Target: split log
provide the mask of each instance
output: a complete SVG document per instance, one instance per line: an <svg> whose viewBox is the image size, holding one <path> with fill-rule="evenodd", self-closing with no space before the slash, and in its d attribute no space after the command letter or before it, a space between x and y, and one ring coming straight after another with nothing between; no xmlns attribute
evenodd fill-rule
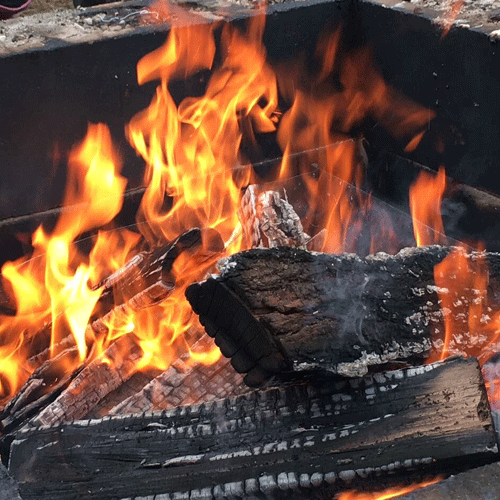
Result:
<svg viewBox="0 0 500 500"><path fill-rule="evenodd" d="M288 246L312 250L320 249L325 235L325 229L312 238L305 232L299 217L290 203L284 198L276 191L262 191L257 185L249 185L246 190L240 203L239 217L247 247L252 248L271 248L281 246Z"/></svg>
<svg viewBox="0 0 500 500"><path fill-rule="evenodd" d="M390 477L398 481L398 474L456 471L462 467L485 464L496 456L497 444L480 369L475 359L456 359L446 362L345 381L319 380L313 385L303 383L251 393L232 399L152 414L108 417L100 421L82 421L60 427L43 427L19 432L12 444L9 471L19 483L24 500L151 498L159 499L244 497L265 495L269 498L331 498L336 491L352 487L352 480L377 484Z"/></svg>
<svg viewBox="0 0 500 500"><path fill-rule="evenodd" d="M313 253L294 248L255 249L233 255L220 263L220 275L188 287L185 294L209 335L213 337L224 355L231 358L236 371L247 374L246 381L250 384L258 384L273 374L315 366L347 376L362 375L372 365L381 365L396 360L423 361L431 347L431 339L442 335L442 315L434 279L434 266L449 254L450 247L431 246L404 250L393 256L381 253L362 259L352 254L332 255ZM500 288L500 254L485 254L490 270L489 288L493 291ZM469 297L456 297L466 303L471 299L469 290ZM470 260L478 259L478 254L470 253ZM498 297L492 292L492 301L498 303Z"/></svg>
<svg viewBox="0 0 500 500"><path fill-rule="evenodd" d="M110 392L115 389L131 376L135 370L135 366L144 353L135 343L132 335L128 334L115 341L103 354L85 366L73 379L68 386L57 399L41 411L29 422L29 426L52 425L69 422L83 418Z"/></svg>
<svg viewBox="0 0 500 500"><path fill-rule="evenodd" d="M235 372L227 358L221 357L218 361L210 365L185 361L181 358L177 359L170 367L150 382L139 392L124 400L110 411L110 415L122 415L171 409L176 407L201 403L236 396L249 390L243 383L242 376ZM208 342L204 339L203 343L209 346Z"/></svg>

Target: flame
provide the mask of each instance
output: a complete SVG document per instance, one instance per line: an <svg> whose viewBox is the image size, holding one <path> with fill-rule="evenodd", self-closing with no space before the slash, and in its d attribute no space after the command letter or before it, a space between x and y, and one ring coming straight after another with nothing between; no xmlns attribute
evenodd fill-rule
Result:
<svg viewBox="0 0 500 500"><path fill-rule="evenodd" d="M17 315L0 319L0 353L5 361L0 369L0 394L10 398L34 369L28 358L48 347L50 357L60 353L61 341L71 334L78 349L77 364L99 355L117 338L132 333L143 354L134 369L167 368L181 352L189 352L194 362L213 363L220 355L218 348L191 349L190 335L202 330L183 295L187 284L202 279L221 254L215 254L200 260L188 252L174 262L175 291L160 304L137 312L128 310L105 318L106 333L97 335L88 325L94 314L102 290L95 286L126 263L137 251L143 237L151 247L166 244L193 227L216 229L224 241L226 255L245 249L238 214L243 189L259 180L244 153L249 145L258 149L259 136L276 134L284 159L276 170L268 172L269 189L287 188L311 237L326 228L323 250L334 253L353 249L360 234L369 226L371 251L388 250L385 243L397 241L388 217L371 218L373 199L362 189L366 157L363 138L356 133L369 119L377 122L412 149L416 147L434 113L406 99L384 82L366 48L347 53L342 50L342 30L323 37L314 56L318 64L310 71L298 63L295 68L272 68L262 43L266 11L261 5L245 27L197 19L176 7L161 3L152 8L152 19L174 23L164 46L143 57L136 66L139 85L158 80L158 87L148 108L134 116L126 128L127 139L145 162L144 184L146 188L136 220L142 236L127 230L107 231L103 229L120 210L126 182L119 174L120 161L111 142L110 132L105 125L90 125L86 139L70 153L67 191L64 202L66 207L52 232L40 227L33 236L34 254L28 258L4 265L1 275L17 306ZM100 228L90 253L81 252L76 241L86 233ZM172 90L178 80L188 80L196 90L180 101Z"/></svg>
<svg viewBox="0 0 500 500"><path fill-rule="evenodd" d="M446 242L441 214L441 204L446 185L446 176L444 167L440 167L436 176L422 170L416 180L410 187L409 195L410 199L410 210L413 222L414 235L417 246L436 244L445 244Z"/></svg>
<svg viewBox="0 0 500 500"><path fill-rule="evenodd" d="M70 152L67 187L63 205L75 207L70 210L63 210L54 229L50 234L39 226L32 238L34 252L30 259L24 258L15 263L6 263L2 269L3 280L11 290L17 306L16 317L2 317L0 323L1 353L4 360L0 368L1 394L5 396L14 393L30 372L24 361L30 356L24 350L34 343L42 344L46 339L35 338L47 332L42 327L49 324L50 352L53 357L57 353L59 342L69 334L73 335L79 354L77 362L82 362L87 356L87 341L85 333L91 314L101 292L89 288L91 273L90 266L75 244L76 239L85 232L108 223L120 211L126 180L118 175L120 161L112 146L110 132L104 124L90 125L85 140Z"/></svg>
<svg viewBox="0 0 500 500"><path fill-rule="evenodd" d="M443 31L441 38L444 38L449 32L452 26L460 12L464 4L464 0L452 0L446 12L442 21Z"/></svg>
<svg viewBox="0 0 500 500"><path fill-rule="evenodd" d="M335 497L335 500L387 500L401 496L412 492L413 491L435 484L443 479L442 477L437 477L437 478L427 481L406 486L389 488L382 492L372 492L368 493L353 491L344 492Z"/></svg>

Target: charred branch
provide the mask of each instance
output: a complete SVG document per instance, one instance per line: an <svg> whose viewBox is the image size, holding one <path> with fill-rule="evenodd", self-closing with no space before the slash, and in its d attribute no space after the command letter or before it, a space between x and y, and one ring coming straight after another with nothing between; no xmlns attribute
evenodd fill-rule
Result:
<svg viewBox="0 0 500 500"><path fill-rule="evenodd" d="M456 359L451 361L346 381L316 380L316 385L301 384L255 392L227 400L145 415L107 417L101 421L82 421L60 427L31 429L19 432L11 448L9 471L19 483L21 494L25 500L137 498L158 495L154 498L219 498L231 496L241 497L266 494L268 498L331 498L336 491L351 487L352 481L380 483L388 475L397 479L399 473L443 471L451 466L456 471L460 463L481 465L495 458L496 439L478 363L473 359Z"/></svg>
<svg viewBox="0 0 500 500"><path fill-rule="evenodd" d="M434 277L434 266L448 255L450 248L433 246L404 250L396 255L378 254L362 259L352 254L334 255L314 253L292 248L256 249L231 256L220 264L220 275L189 287L185 294L209 335L213 336L225 356L230 357L236 370L248 374L246 381L253 383L290 368L299 369L317 366L339 374L351 376L365 373L370 365L383 365L394 360L423 359L431 347L431 340L442 335L442 315ZM493 291L500 283L500 255L486 254L490 270L490 287ZM478 256L471 253L470 258L474 259Z"/></svg>

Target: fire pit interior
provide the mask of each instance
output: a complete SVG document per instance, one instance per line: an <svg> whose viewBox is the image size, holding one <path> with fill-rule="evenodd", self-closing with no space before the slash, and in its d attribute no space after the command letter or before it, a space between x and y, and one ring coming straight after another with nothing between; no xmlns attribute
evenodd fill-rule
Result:
<svg viewBox="0 0 500 500"><path fill-rule="evenodd" d="M0 101L6 119L0 123L2 274L0 330L0 480L9 499L121 499L302 498L355 499L364 491L379 499L421 488L410 498L424 498L461 489L465 496L478 477L488 477L468 498L491 498L499 483L497 432L500 287L498 149L500 68L495 40L480 32L439 24L402 10L354 0L257 6L250 11L216 15L164 3L140 4L142 21L122 35L70 45L61 41L3 56Z"/></svg>

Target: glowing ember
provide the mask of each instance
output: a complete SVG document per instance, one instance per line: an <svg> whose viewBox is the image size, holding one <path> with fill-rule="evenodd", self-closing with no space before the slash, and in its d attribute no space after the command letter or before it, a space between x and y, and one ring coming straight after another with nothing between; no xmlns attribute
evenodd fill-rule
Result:
<svg viewBox="0 0 500 500"><path fill-rule="evenodd" d="M443 478L439 477L432 480L407 486L390 488L382 492L374 493L369 493L352 491L344 492L335 497L335 500L387 500L398 497L439 482Z"/></svg>

